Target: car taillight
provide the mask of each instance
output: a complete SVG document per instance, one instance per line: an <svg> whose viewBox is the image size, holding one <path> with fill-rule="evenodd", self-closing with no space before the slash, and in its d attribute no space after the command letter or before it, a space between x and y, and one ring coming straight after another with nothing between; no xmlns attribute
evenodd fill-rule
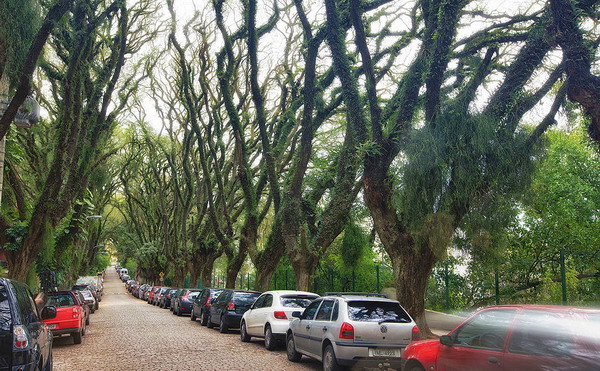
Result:
<svg viewBox="0 0 600 371"><path fill-rule="evenodd" d="M232 302L228 302L227 307L226 305L226 310L230 311L234 311L235 309L235 304Z"/></svg>
<svg viewBox="0 0 600 371"><path fill-rule="evenodd" d="M417 326L415 325L412 329L412 334L411 339L412 341L416 341L420 340L420 332Z"/></svg>
<svg viewBox="0 0 600 371"><path fill-rule="evenodd" d="M344 322L341 327L340 330L339 338L342 339L354 339L354 329L352 325L348 323Z"/></svg>
<svg viewBox="0 0 600 371"><path fill-rule="evenodd" d="M209 299L205 304L206 307L210 307L212 306L211 299Z"/></svg>
<svg viewBox="0 0 600 371"><path fill-rule="evenodd" d="M78 310L76 309L78 308L73 308L72 311L72 317L74 318L78 318L79 314Z"/></svg>
<svg viewBox="0 0 600 371"><path fill-rule="evenodd" d="M274 313L274 317L277 319L288 319L285 313L286 312L280 311L275 311Z"/></svg>
<svg viewBox="0 0 600 371"><path fill-rule="evenodd" d="M20 325L15 325L14 328L13 332L14 338L14 344L13 344L15 349L24 349L28 347L29 345L29 339L27 331L25 327Z"/></svg>

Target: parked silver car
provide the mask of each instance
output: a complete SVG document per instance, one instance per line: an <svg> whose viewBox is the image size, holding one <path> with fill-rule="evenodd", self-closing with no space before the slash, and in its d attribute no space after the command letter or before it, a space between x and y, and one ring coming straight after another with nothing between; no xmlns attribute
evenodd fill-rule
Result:
<svg viewBox="0 0 600 371"><path fill-rule="evenodd" d="M342 366L377 367L390 367L400 369L402 352L410 342L419 338L418 328L413 320L397 301L368 294L349 294L338 293L328 294L314 301L302 312L294 312L286 338L288 360L296 362L304 355L323 361L323 370L340 370Z"/></svg>

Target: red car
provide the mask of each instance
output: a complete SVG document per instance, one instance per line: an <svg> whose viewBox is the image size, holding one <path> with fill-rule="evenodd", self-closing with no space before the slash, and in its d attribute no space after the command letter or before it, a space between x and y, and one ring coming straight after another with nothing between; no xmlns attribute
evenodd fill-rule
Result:
<svg viewBox="0 0 600 371"><path fill-rule="evenodd" d="M44 320L44 322L51 331L54 336L68 334L72 336L75 344L80 344L82 341L82 336L85 335L86 326L85 321L85 310L82 306L86 303L81 303L75 294L71 291L48 292L48 300L46 306L51 306L56 308L56 317L52 319Z"/></svg>
<svg viewBox="0 0 600 371"><path fill-rule="evenodd" d="M148 304L154 304L155 300L155 296L159 293L162 288L162 286L153 286L151 290L149 291L147 301Z"/></svg>
<svg viewBox="0 0 600 371"><path fill-rule="evenodd" d="M403 370L408 371L492 370L496 371L511 370L600 370L600 309L579 308L559 306L523 305L504 305L484 308L471 316L448 334L437 339L425 340L412 343L403 352Z"/></svg>

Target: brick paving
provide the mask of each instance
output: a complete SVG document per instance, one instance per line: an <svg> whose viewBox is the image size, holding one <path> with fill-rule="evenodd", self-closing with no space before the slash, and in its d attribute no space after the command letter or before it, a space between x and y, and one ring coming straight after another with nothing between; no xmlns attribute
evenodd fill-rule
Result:
<svg viewBox="0 0 600 371"><path fill-rule="evenodd" d="M306 357L298 364L288 362L284 349L272 352L265 349L262 341L254 340L250 343L240 343L239 333L221 334L216 330L201 326L199 322L191 322L189 316L178 317L171 314L169 310L150 305L128 294L112 266L107 271L104 287L104 295L98 311L91 316L91 321L81 345L74 345L71 337L55 338L53 349L54 369L67 371L92 370L288 370L321 370L321 364Z"/></svg>

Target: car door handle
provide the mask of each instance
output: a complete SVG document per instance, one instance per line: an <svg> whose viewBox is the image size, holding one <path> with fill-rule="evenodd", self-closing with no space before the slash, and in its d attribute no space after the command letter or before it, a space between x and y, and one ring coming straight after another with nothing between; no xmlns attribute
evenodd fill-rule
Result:
<svg viewBox="0 0 600 371"><path fill-rule="evenodd" d="M306 329L309 330L310 328L309 324L308 326L307 324Z"/></svg>
<svg viewBox="0 0 600 371"><path fill-rule="evenodd" d="M488 361L493 364L498 364L499 362L498 358L494 357L488 357Z"/></svg>
<svg viewBox="0 0 600 371"><path fill-rule="evenodd" d="M327 330L327 327L323 327L322 330L324 332L328 331Z"/></svg>

